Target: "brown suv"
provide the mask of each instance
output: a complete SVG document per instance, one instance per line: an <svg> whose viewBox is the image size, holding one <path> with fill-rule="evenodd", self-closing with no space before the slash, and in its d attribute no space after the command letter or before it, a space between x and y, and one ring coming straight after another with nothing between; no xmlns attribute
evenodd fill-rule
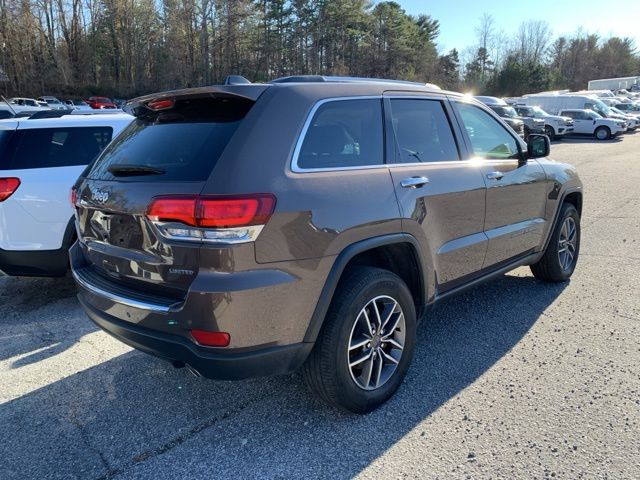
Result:
<svg viewBox="0 0 640 480"><path fill-rule="evenodd" d="M567 280L573 274L579 252L582 187L574 167L548 160L549 140L533 134L526 145L495 113L473 99L414 83L341 78L299 77L265 84L227 85L159 93L130 101L126 108L137 117L79 178L72 192L79 240L71 250L71 262L82 305L93 322L127 344L210 378L233 379L290 372L301 367L309 386L329 403L356 412L368 412L389 398L399 386L409 366L416 338L416 322L428 306L447 296L519 266L530 265L536 278L554 282Z"/></svg>

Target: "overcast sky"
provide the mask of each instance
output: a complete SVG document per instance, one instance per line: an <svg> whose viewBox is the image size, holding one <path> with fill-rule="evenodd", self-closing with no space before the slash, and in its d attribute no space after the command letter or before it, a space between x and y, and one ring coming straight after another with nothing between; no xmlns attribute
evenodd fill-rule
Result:
<svg viewBox="0 0 640 480"><path fill-rule="evenodd" d="M640 47L640 0L626 0L621 2L584 0L562 2L546 0L525 1L455 0L450 1L436 0L395 0L410 14L425 13L438 20L441 26L440 35L437 40L439 50L445 53L453 48L462 50L475 43L475 34L474 27L479 23L479 19L485 12L493 16L497 30L504 30L507 35L515 33L520 23L530 19L547 21L555 36L574 33L582 26L588 33L597 33L604 37L615 36L630 37L635 40L636 48Z"/></svg>

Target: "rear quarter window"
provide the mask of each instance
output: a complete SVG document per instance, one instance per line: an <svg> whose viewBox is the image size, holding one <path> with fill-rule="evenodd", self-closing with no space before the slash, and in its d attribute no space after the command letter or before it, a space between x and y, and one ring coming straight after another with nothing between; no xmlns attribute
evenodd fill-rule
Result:
<svg viewBox="0 0 640 480"><path fill-rule="evenodd" d="M113 134L113 127L101 126L95 127L71 127L36 129L27 129L10 132L5 132L4 139L0 132L0 170L15 170L87 165L100 153L109 142Z"/></svg>
<svg viewBox="0 0 640 480"><path fill-rule="evenodd" d="M321 104L316 111L308 126L303 140L296 157L297 169L312 169L374 166L384 164L383 139L383 128L381 99L351 99L331 101Z"/></svg>

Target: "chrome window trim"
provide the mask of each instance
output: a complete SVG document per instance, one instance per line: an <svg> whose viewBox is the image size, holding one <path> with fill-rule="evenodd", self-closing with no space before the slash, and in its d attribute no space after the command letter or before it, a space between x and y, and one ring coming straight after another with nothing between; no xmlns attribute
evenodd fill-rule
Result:
<svg viewBox="0 0 640 480"><path fill-rule="evenodd" d="M448 160L429 162L389 163L361 166L317 168L302 168L298 166L298 158L305 138L311 123L318 109L323 105L330 102L353 100L381 99L386 98L396 99L400 98L405 99L414 99L442 101L450 101L449 97L443 94L436 92L427 92L423 95L418 95L413 92L409 94L405 94L401 91L394 91L379 95L370 95L327 98L317 101L311 109L306 118L302 129L297 139L290 166L291 172L299 174L304 173L336 172L380 169L394 167L406 167L420 165L466 164L473 160L477 163L477 159L468 159ZM455 136L455 131L451 134Z"/></svg>
<svg viewBox="0 0 640 480"><path fill-rule="evenodd" d="M361 166L339 167L317 168L303 168L298 166L298 160L301 149L311 123L315 115L319 108L327 103L342 101L357 100L379 100L382 102L382 95L361 95L363 96L334 97L321 99L315 103L309 112L306 118L302 129L298 137L291 161L290 168L293 173L324 172L373 169L374 169L388 166L385 163L381 164L376 164ZM384 120L381 116L381 126L384 132ZM383 112L381 104L381 114Z"/></svg>

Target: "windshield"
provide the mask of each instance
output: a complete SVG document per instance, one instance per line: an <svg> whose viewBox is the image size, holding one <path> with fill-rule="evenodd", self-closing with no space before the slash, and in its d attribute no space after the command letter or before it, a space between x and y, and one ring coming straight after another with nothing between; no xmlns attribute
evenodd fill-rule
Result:
<svg viewBox="0 0 640 480"><path fill-rule="evenodd" d="M587 113L588 118L593 119L599 119L603 118L603 116L594 111L591 111Z"/></svg>
<svg viewBox="0 0 640 480"><path fill-rule="evenodd" d="M96 102L101 103L111 103L111 100L105 97L95 97L92 99Z"/></svg>
<svg viewBox="0 0 640 480"><path fill-rule="evenodd" d="M611 109L607 106L601 101L593 98L592 103L585 104L585 108L589 108L602 116L607 116L612 113Z"/></svg>
<svg viewBox="0 0 640 480"><path fill-rule="evenodd" d="M513 107L505 106L490 106L491 110L492 109L501 116L504 117L516 118L518 116L517 113Z"/></svg>
<svg viewBox="0 0 640 480"><path fill-rule="evenodd" d="M623 115L624 115L626 114L617 108L613 107L609 108L615 113Z"/></svg>
<svg viewBox="0 0 640 480"><path fill-rule="evenodd" d="M534 110L533 108L529 107L518 107L517 110L518 113L523 116L533 117L535 115Z"/></svg>

